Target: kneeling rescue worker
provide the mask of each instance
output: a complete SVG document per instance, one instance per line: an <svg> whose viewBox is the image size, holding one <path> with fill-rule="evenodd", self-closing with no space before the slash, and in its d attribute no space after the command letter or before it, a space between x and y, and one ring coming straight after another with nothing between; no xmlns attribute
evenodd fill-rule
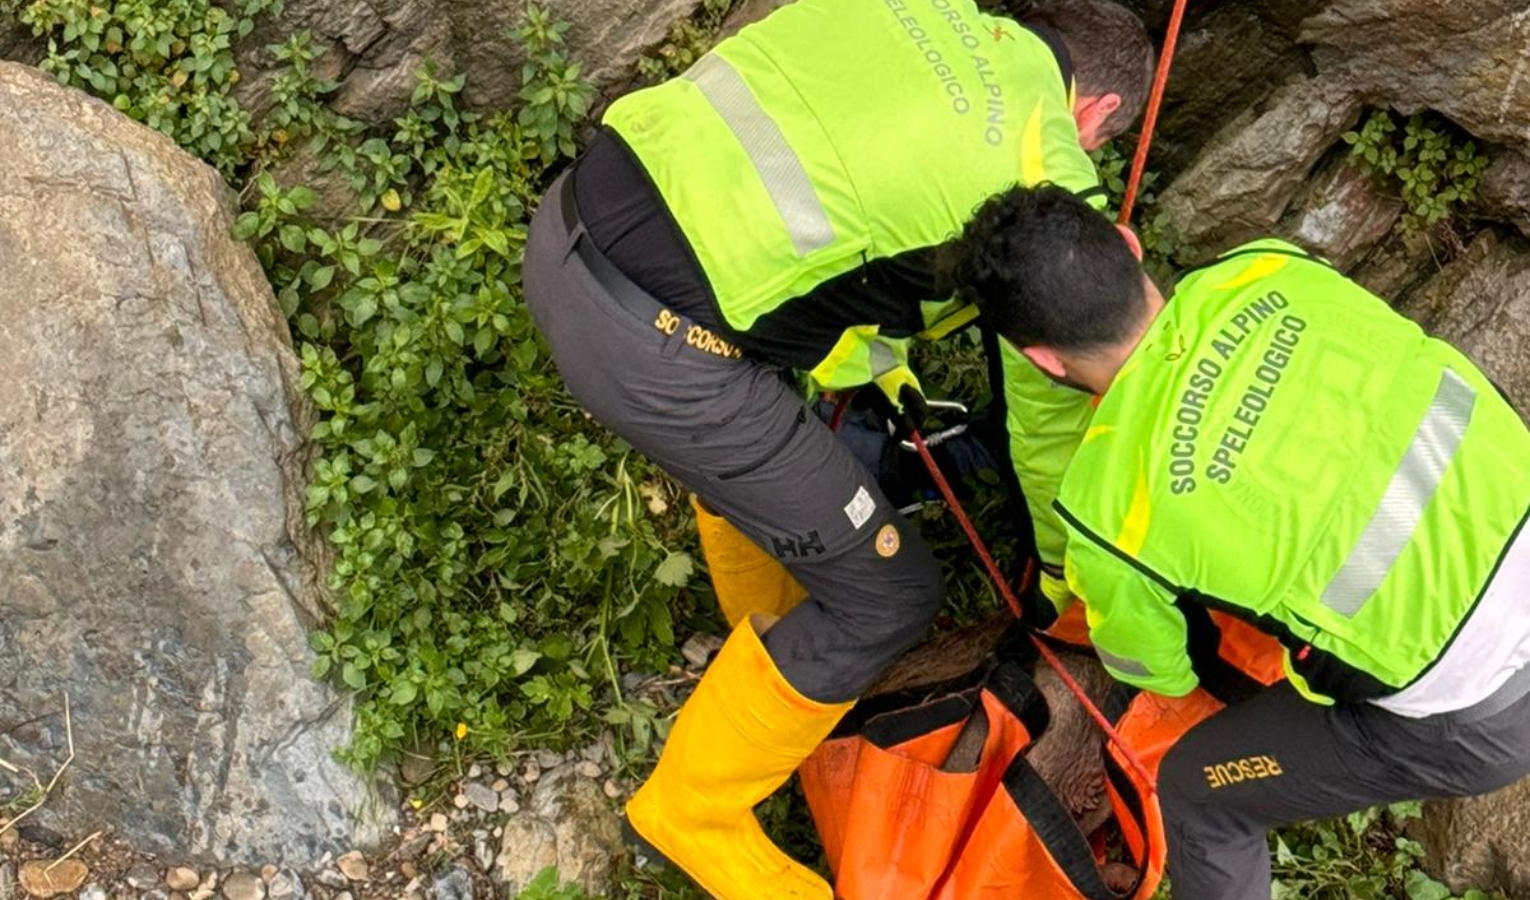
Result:
<svg viewBox="0 0 1530 900"><path fill-rule="evenodd" d="M1050 377L1102 395L1086 437L1064 475L1057 507L1069 529L1065 577L1086 608L1093 644L1115 678L1163 695L1186 695L1199 681L1187 639L1214 609L1245 620L1284 644L1287 679L1205 720L1167 753L1158 778L1175 900L1266 900L1271 895L1267 829L1398 800L1483 794L1530 774L1530 433L1519 415L1474 364L1320 260L1281 240L1245 244L1185 276L1168 304L1132 257L1141 250L1065 189L1021 187L988 202L964 231L957 282L991 325Z"/></svg>
<svg viewBox="0 0 1530 900"><path fill-rule="evenodd" d="M1153 51L1136 16L1105 0L1054 0L1025 24L984 14L969 0L798 0L720 44L679 78L623 97L611 106L591 147L551 188L531 225L524 265L525 298L572 393L600 420L700 497L703 522L720 515L789 568L808 596L778 621L745 615L678 716L656 770L627 806L627 820L644 853L667 859L719 899L830 898L828 884L778 850L761 831L751 809L780 786L884 667L921 637L943 599L940 574L931 550L839 441L806 407L788 372L805 371L827 389L874 383L912 419L923 402L907 361L907 340L953 303L935 279L935 255L982 200L1010 185L1048 180L1084 193L1098 187L1087 152L1129 125L1146 99Z"/></svg>

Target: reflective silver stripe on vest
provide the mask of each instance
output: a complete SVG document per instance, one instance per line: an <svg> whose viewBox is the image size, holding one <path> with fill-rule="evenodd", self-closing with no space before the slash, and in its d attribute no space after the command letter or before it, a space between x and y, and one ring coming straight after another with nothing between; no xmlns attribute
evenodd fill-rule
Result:
<svg viewBox="0 0 1530 900"><path fill-rule="evenodd" d="M1378 507L1341 569L1324 590L1321 603L1344 616L1353 617L1377 590L1396 560L1407 546L1456 451L1467 428L1476 397L1475 390L1448 369L1443 373L1438 389L1399 466L1389 482Z"/></svg>
<svg viewBox="0 0 1530 900"><path fill-rule="evenodd" d="M1115 655L1096 646L1094 649L1101 660L1105 665L1127 675L1144 678L1151 677L1151 673L1142 662Z"/></svg>
<svg viewBox="0 0 1530 900"><path fill-rule="evenodd" d="M751 160L782 220L799 256L832 244L836 235L803 165L776 123L759 104L743 79L732 65L717 55L708 52L681 76L694 82L732 132Z"/></svg>
<svg viewBox="0 0 1530 900"><path fill-rule="evenodd" d="M898 368L901 364L897 356L890 347L880 339L875 339L871 344L869 352L869 364L872 377L877 378Z"/></svg>

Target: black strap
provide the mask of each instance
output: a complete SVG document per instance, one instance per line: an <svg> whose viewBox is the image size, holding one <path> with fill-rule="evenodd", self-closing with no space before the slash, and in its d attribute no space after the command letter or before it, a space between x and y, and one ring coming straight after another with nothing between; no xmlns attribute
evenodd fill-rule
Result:
<svg viewBox="0 0 1530 900"><path fill-rule="evenodd" d="M572 242L568 252L577 257L603 291L622 307L642 321L653 323L665 307L619 270L596 246L582 223L575 198L574 181L577 170L560 180L557 199Z"/></svg>
<svg viewBox="0 0 1530 900"><path fill-rule="evenodd" d="M1018 810L1074 889L1088 900L1119 900L1129 894L1118 894L1107 885L1087 840L1064 805L1024 756L1017 756L1006 771L1003 780L1004 789Z"/></svg>

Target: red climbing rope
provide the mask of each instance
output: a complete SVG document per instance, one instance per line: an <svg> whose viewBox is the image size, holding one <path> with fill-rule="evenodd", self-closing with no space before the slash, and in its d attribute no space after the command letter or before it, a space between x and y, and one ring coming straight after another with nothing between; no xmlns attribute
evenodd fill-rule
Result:
<svg viewBox="0 0 1530 900"><path fill-rule="evenodd" d="M1023 620L1022 607L1016 594L994 560L970 519L941 472L922 435L915 429L911 434L912 441L942 496L962 527L1000 593L1016 618ZM1156 791L1155 780L1131 748L1127 745L1047 644L1032 632L1031 639L1045 660L1111 742L1115 745L1149 791ZM1035 570L1035 560L1029 560L1022 578L1021 590L1028 589Z"/></svg>
<svg viewBox="0 0 1530 900"><path fill-rule="evenodd" d="M1128 224L1133 211L1169 73L1187 0L1176 0L1168 25L1164 45L1157 67L1118 222ZM920 433L916 429L910 436L945 501L956 517L1011 611L1018 618L1023 618L1021 604L943 475ZM1043 657L1110 741L1119 749L1127 762L1150 791L1156 791L1155 780L1131 748L1127 745L1046 643L1033 633L1031 639ZM1030 560L1022 577L1021 590L1028 590L1035 573L1035 560Z"/></svg>
<svg viewBox="0 0 1530 900"><path fill-rule="evenodd" d="M1118 221L1121 224L1128 224L1134 207L1157 120L1159 110L1171 66L1187 0L1176 0L1168 25L1163 48L1159 60L1147 106L1140 138L1137 145Z"/></svg>

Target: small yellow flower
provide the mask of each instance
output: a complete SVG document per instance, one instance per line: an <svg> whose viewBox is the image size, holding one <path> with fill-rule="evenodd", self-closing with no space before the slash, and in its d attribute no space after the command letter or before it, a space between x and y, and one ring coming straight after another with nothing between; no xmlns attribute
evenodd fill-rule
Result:
<svg viewBox="0 0 1530 900"><path fill-rule="evenodd" d="M381 196L381 204L388 212L395 212L399 210L402 204L400 194L394 189L390 189Z"/></svg>
<svg viewBox="0 0 1530 900"><path fill-rule="evenodd" d="M469 729L466 723L458 721L455 731L456 740L463 740L469 732Z"/></svg>

